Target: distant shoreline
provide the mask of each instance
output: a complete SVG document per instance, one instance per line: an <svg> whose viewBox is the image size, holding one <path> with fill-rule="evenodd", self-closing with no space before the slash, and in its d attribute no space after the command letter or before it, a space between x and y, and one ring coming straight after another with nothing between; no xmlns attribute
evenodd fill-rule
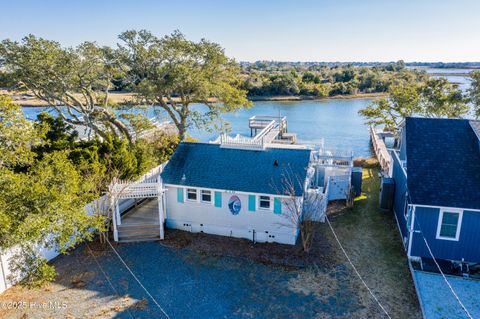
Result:
<svg viewBox="0 0 480 319"><path fill-rule="evenodd" d="M386 97L388 94L384 92L380 93L361 93L345 95L339 95L324 97L302 96L255 96L249 97L250 100L255 102L256 101L293 101L316 100L329 100L356 99L375 98L379 98Z"/></svg>
<svg viewBox="0 0 480 319"><path fill-rule="evenodd" d="M387 97L388 93L357 93L359 94L340 95L325 97L301 96L253 96L248 98L253 102L260 101L279 101L279 102L315 100L322 101L331 100L354 99L377 98ZM7 94L11 96L16 104L26 108L43 107L51 106L45 102L26 94L13 94L0 90L0 94ZM133 99L133 93L117 92L111 92L109 95L109 99L118 104L126 104Z"/></svg>

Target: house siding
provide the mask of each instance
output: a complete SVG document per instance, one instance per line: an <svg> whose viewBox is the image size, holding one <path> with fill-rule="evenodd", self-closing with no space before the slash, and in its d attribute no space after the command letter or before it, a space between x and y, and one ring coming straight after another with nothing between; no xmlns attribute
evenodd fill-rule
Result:
<svg viewBox="0 0 480 319"><path fill-rule="evenodd" d="M414 231L412 241L411 256L419 257L432 258L423 239L422 234L426 239L431 249L434 256L439 259L454 260L462 260L473 263L480 262L480 212L464 210L463 215L460 234L458 241L436 239L436 233L440 212L440 208L430 208L417 206L415 210L415 214Z"/></svg>
<svg viewBox="0 0 480 319"><path fill-rule="evenodd" d="M408 232L407 228L406 223L405 211L407 203L407 177L403 170L400 162L398 156L392 152L393 166L393 175L395 186L394 204L393 207L401 234L405 244L408 236Z"/></svg>
<svg viewBox="0 0 480 319"><path fill-rule="evenodd" d="M406 140L406 131L407 130L403 129L401 135L400 152L399 156L401 160L405 160L407 159L407 155L406 146L407 145Z"/></svg>
<svg viewBox="0 0 480 319"><path fill-rule="evenodd" d="M285 212L279 213L275 213L273 205L277 205L277 212L283 205L283 199L273 196L272 207L269 211L257 207L253 212L249 210L250 197L256 198L260 194L249 194L241 192L225 191L215 190L215 195L216 199L221 201L221 207L216 207L215 203L211 203L193 202L186 199L183 203L177 202L177 190L183 188L172 185L167 185L166 200L166 224L168 228L180 229L185 231L198 232L249 239L259 242L274 242L286 244L295 244L297 239L297 228L292 223ZM241 207L240 211L237 215L233 215L230 211L228 205L229 200L232 195L237 195L241 202Z"/></svg>

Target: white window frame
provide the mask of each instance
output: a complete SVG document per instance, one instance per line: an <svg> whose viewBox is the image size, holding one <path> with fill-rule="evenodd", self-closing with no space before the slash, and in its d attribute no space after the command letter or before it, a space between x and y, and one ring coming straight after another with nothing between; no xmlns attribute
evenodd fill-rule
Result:
<svg viewBox="0 0 480 319"><path fill-rule="evenodd" d="M439 212L439 216L437 225L436 238L437 239L443 240L458 241L460 236L462 223L463 215L463 210L459 209L455 209L441 208ZM443 219L443 216L444 212L451 213L458 213L459 215L456 232L455 238L449 237L445 237L440 235L441 227Z"/></svg>
<svg viewBox="0 0 480 319"><path fill-rule="evenodd" d="M206 189L201 189L200 192L200 200L202 203L206 203L211 204L213 201L213 194L212 190ZM210 201L207 201L203 200L203 192L208 192L210 195Z"/></svg>
<svg viewBox="0 0 480 319"><path fill-rule="evenodd" d="M268 211L272 211L273 207L272 208L273 197L269 195L257 195L258 200L257 201L257 206L259 210ZM267 201L260 199L263 197L268 197L269 199L269 208L261 207L260 202L263 201Z"/></svg>
<svg viewBox="0 0 480 319"><path fill-rule="evenodd" d="M198 189L192 188L186 188L186 200L190 202L198 202L199 197L198 194ZM196 195L196 199L190 199L189 196L189 190L194 190Z"/></svg>

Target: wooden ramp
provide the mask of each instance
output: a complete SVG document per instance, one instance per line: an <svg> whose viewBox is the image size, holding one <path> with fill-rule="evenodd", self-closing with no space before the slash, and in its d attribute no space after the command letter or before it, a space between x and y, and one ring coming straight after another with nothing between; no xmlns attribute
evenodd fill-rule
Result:
<svg viewBox="0 0 480 319"><path fill-rule="evenodd" d="M114 209L112 216L113 230L114 240L121 242L159 240L164 238L164 229L163 225L165 219L164 190L160 175L163 169L163 165L160 165L146 174L139 180L135 182L128 181L114 180L110 186L111 202ZM141 204L134 207L125 213L121 215L119 203L120 200L132 200L130 199L142 200Z"/></svg>
<svg viewBox="0 0 480 319"><path fill-rule="evenodd" d="M122 216L122 223L118 227L118 242L148 241L160 240L160 222L158 208L158 204L156 199L147 199L139 205L132 209Z"/></svg>

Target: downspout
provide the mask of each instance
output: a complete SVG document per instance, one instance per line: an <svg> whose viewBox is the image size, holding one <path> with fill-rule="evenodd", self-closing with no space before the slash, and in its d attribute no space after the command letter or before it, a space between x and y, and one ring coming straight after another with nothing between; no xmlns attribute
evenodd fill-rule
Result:
<svg viewBox="0 0 480 319"><path fill-rule="evenodd" d="M409 235L409 239L407 255L408 259L412 258L411 257L411 251L413 236L414 231L415 215L416 206L412 205L407 205L413 207L412 210L411 215L412 213L410 224Z"/></svg>

